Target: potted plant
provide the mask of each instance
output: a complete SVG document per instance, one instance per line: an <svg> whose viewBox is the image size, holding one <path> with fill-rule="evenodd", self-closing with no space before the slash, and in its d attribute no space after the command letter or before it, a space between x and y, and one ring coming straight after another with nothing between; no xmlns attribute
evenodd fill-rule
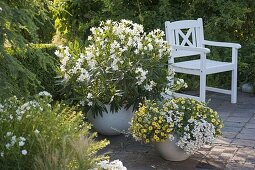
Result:
<svg viewBox="0 0 255 170"><path fill-rule="evenodd" d="M173 161L181 161L187 159L188 157L206 144L211 144L217 135L221 135L221 129L223 125L219 117L217 112L206 106L205 104L193 99L185 98L176 98L171 100L155 101L148 100L143 104L139 108L134 114L131 123L130 131L135 139L147 143L153 142L163 158Z"/></svg>
<svg viewBox="0 0 255 170"><path fill-rule="evenodd" d="M142 102L146 99L150 99L159 98L162 91L169 90L168 84L173 73L172 70L167 68L167 63L170 53L170 48L166 41L163 40L164 32L158 29L145 33L142 25L136 24L129 20L122 20L119 22L108 20L101 23L99 27L95 28L91 28L91 34L88 38L89 45L85 48L74 51L68 47L62 47L54 53L60 58L61 64L60 68L65 83L71 85L72 97L73 101L79 102L87 114L90 121L94 124L94 128L101 133L109 135L120 133L114 129L121 130L127 130L129 126L128 122L130 121L134 109ZM111 112L116 114L109 114Z"/></svg>

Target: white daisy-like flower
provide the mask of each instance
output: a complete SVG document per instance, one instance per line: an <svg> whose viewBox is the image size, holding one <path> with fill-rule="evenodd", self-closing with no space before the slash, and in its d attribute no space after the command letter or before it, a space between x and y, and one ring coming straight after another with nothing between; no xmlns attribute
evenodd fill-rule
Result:
<svg viewBox="0 0 255 170"><path fill-rule="evenodd" d="M33 132L35 132L35 134L39 134L41 132L37 129Z"/></svg>
<svg viewBox="0 0 255 170"><path fill-rule="evenodd" d="M11 136L12 134L12 132L8 132L7 131L6 136Z"/></svg>
<svg viewBox="0 0 255 170"><path fill-rule="evenodd" d="M27 153L27 149L26 151L25 149L21 151L22 156L23 155L27 155L28 151Z"/></svg>
<svg viewBox="0 0 255 170"><path fill-rule="evenodd" d="M25 138L21 136L21 137L18 138L22 141L26 141L26 139Z"/></svg>
<svg viewBox="0 0 255 170"><path fill-rule="evenodd" d="M12 144L8 143L5 145L8 150L11 146L11 145Z"/></svg>
<svg viewBox="0 0 255 170"><path fill-rule="evenodd" d="M25 142L23 141L19 141L19 146L24 146L25 144Z"/></svg>

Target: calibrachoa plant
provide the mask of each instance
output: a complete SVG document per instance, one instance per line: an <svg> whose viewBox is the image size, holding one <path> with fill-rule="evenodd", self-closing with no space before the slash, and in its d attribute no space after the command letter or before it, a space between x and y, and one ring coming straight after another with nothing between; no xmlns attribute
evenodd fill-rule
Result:
<svg viewBox="0 0 255 170"><path fill-rule="evenodd" d="M146 98L148 99L159 98L162 91L169 90L169 81L171 81L173 72L171 69L167 69L167 63L170 53L170 48L165 40L163 40L164 32L158 29L152 31L148 33L144 33L143 26L128 20L122 20L119 22L108 20L101 23L98 28L91 28L92 35L88 37L89 46L82 50L75 51L66 47L62 46L54 53L60 58L61 62L60 71L65 80L63 82L72 86L72 99L77 101L83 106L87 112L99 113L106 109L104 104L111 104L111 111L116 111L123 106L127 108L132 105L136 106Z"/></svg>
<svg viewBox="0 0 255 170"><path fill-rule="evenodd" d="M162 101L155 101L147 100L144 104L140 105L139 109L135 112L134 116L131 121L131 125L130 130L133 136L137 140L142 141L146 143L153 142L163 142L167 139L174 140L178 146L184 150L188 155L193 153L206 144L212 143L216 136L221 134L221 129L223 125L219 117L217 112L206 106L205 104L193 99L183 98L177 98L171 100L167 99Z"/></svg>
<svg viewBox="0 0 255 170"><path fill-rule="evenodd" d="M98 162L107 158L105 156L96 156L97 151L105 147L109 142L106 140L99 141L97 142L93 140L96 134L89 134L89 130L91 126L83 121L83 115L73 107L69 107L61 103L51 104L52 100L51 94L47 92L41 92L37 95L33 96L30 100L22 99L17 99L15 96L5 100L0 105L0 169L69 169L87 169L96 167Z"/></svg>

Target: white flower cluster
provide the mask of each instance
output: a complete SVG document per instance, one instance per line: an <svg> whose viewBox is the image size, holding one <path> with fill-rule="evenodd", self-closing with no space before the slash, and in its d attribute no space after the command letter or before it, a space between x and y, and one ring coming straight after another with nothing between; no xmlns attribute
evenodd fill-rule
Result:
<svg viewBox="0 0 255 170"><path fill-rule="evenodd" d="M215 133L215 128L213 124L211 123L209 123L203 119L199 120L193 120L191 119L187 122L190 122L184 128L184 132L182 136L181 136L176 144L181 148L187 153L189 154L193 154L195 152L199 149L206 144L211 144L215 138L214 139Z"/></svg>
<svg viewBox="0 0 255 170"><path fill-rule="evenodd" d="M146 76L148 72L146 69L146 71L144 70L140 67L136 69L135 73L140 74L136 77L137 81L137 84L140 85L146 80Z"/></svg>
<svg viewBox="0 0 255 170"><path fill-rule="evenodd" d="M57 47L61 50L56 50L55 53L55 55L59 57L61 64L60 68L62 72L64 72L65 74L64 78L66 79L70 79L69 78L68 74L65 73L66 71L66 67L67 63L69 60L71 56L71 54L69 52L69 47L65 46L59 46Z"/></svg>
<svg viewBox="0 0 255 170"><path fill-rule="evenodd" d="M11 148L15 146L16 142L17 143L21 151L19 152L23 155L27 155L27 153L28 153L26 149L23 148L25 144L26 138L22 137L23 136L17 137L11 132L7 132L5 136L4 136L7 142L5 145L5 147L7 150L11 150ZM0 155L2 156L0 157L4 157L4 151L1 151ZM9 143L8 141L9 139Z"/></svg>
<svg viewBox="0 0 255 170"><path fill-rule="evenodd" d="M21 120L24 114L32 108L39 108L40 111L43 111L43 109L40 105L36 100L31 100L33 101L29 101L18 107L16 111L17 120ZM29 115L30 114L26 115L26 118L30 117L29 116Z"/></svg>
<svg viewBox="0 0 255 170"><path fill-rule="evenodd" d="M52 98L52 96L49 92L45 91L42 91L41 93L40 91L38 95L41 96L46 96Z"/></svg>
<svg viewBox="0 0 255 170"><path fill-rule="evenodd" d="M169 110L161 113L166 119L168 123L173 123L173 127L175 125L177 125L177 127L182 127L182 120L184 113L182 112L176 111L166 109ZM162 107L167 108L173 107L175 109L173 110L177 110L178 109L178 105L174 103L174 102L170 100L171 101L166 101L168 102L164 103L164 106Z"/></svg>
<svg viewBox="0 0 255 170"><path fill-rule="evenodd" d="M102 161L99 163L99 165L100 167L106 170L127 170L127 169L120 160L115 160L111 162L110 162L106 160Z"/></svg>
<svg viewBox="0 0 255 170"><path fill-rule="evenodd" d="M145 91L152 91L154 87L158 85L156 81L148 76L150 71L150 70L146 68L151 66L147 61L158 63L164 57L164 59L170 55L170 48L167 42L163 38L164 32L158 29L152 31L148 33L145 33L142 25L134 23L129 20L122 20L119 22L115 22L108 20L101 23L99 27L95 28L96 27L91 28L91 34L88 38L90 45L85 48L83 52L79 54L75 54L68 49L70 48L61 46L59 48L55 53L60 59L61 63L60 68L62 75L66 81L73 81L81 86L83 85L89 88L93 87L96 83L99 86L104 83L102 80L103 78L107 80L106 84L110 84L112 80L114 86L121 78L131 77L135 77L136 79L130 82L136 81L135 84L142 87ZM87 105L91 106L94 103L88 98L79 102L82 105ZM119 89L123 85L118 85L117 91L124 91L124 89ZM88 96L88 92L86 92L83 96L84 97ZM99 96L92 92L94 96ZM147 64L148 67L143 66Z"/></svg>

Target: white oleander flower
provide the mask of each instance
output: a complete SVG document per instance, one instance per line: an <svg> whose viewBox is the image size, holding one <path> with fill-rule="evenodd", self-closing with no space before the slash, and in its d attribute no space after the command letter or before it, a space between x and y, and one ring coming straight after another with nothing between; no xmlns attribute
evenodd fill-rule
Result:
<svg viewBox="0 0 255 170"><path fill-rule="evenodd" d="M87 98L88 99L94 98L93 97L92 93L88 93Z"/></svg>

